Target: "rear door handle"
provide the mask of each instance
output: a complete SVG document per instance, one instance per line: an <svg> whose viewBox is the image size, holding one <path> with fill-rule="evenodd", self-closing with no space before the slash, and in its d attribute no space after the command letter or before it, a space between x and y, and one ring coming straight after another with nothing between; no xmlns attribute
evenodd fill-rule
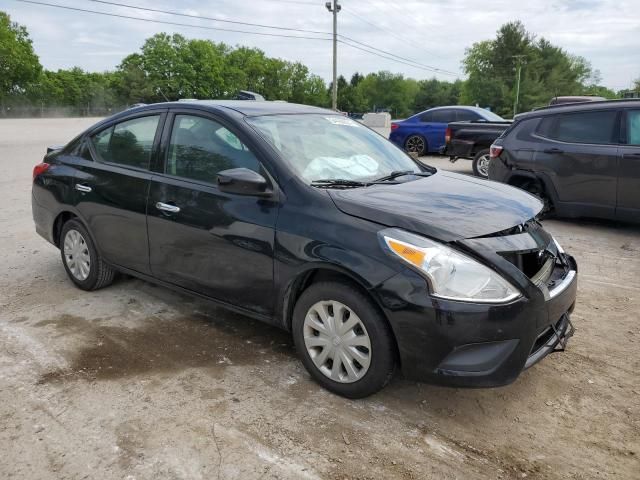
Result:
<svg viewBox="0 0 640 480"><path fill-rule="evenodd" d="M624 154L623 157L626 158L640 159L640 153L633 153L629 154Z"/></svg>
<svg viewBox="0 0 640 480"><path fill-rule="evenodd" d="M92 188L90 186L82 184L76 184L75 187L76 190L84 193L88 193L92 192Z"/></svg>
<svg viewBox="0 0 640 480"><path fill-rule="evenodd" d="M172 213L179 213L181 209L178 206L161 202L157 202L155 205L157 209L167 212Z"/></svg>
<svg viewBox="0 0 640 480"><path fill-rule="evenodd" d="M552 154L560 154L564 153L564 151L560 149L556 148L548 148L550 149L545 149L544 148L543 153Z"/></svg>

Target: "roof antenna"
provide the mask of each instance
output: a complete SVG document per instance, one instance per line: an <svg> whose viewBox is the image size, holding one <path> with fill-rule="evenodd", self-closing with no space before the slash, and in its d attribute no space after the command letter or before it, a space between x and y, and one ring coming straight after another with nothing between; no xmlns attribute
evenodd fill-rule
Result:
<svg viewBox="0 0 640 480"><path fill-rule="evenodd" d="M164 98L166 102L170 102L166 96L163 92L161 88L158 85L158 90Z"/></svg>

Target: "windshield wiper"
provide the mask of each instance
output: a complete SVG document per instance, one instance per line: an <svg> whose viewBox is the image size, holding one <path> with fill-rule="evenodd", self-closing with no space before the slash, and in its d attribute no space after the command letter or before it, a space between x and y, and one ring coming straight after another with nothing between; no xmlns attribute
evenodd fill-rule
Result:
<svg viewBox="0 0 640 480"><path fill-rule="evenodd" d="M371 183L383 182L393 180L399 177L404 176L410 175L419 176L429 176L433 174L429 172L416 172L413 170L406 170L402 171L398 170L392 172L388 175L375 180Z"/></svg>
<svg viewBox="0 0 640 480"><path fill-rule="evenodd" d="M312 187L313 186L329 187L333 186L356 187L365 187L369 185L369 183L354 180L344 179L318 179L311 182Z"/></svg>

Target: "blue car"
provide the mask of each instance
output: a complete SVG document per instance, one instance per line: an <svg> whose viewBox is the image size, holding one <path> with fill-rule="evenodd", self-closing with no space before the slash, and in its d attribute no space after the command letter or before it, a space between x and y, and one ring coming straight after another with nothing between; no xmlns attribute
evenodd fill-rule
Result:
<svg viewBox="0 0 640 480"><path fill-rule="evenodd" d="M476 121L480 120L493 121L505 121L500 116L485 109L469 106L443 106L429 109L404 120L392 122L391 127L390 140L399 147L409 152L414 152L421 156L430 153L437 153L445 143L445 132L449 123L457 121Z"/></svg>

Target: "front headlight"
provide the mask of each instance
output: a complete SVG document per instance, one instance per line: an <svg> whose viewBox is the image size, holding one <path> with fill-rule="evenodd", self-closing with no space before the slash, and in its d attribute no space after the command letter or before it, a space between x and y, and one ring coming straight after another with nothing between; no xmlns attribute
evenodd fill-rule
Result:
<svg viewBox="0 0 640 480"><path fill-rule="evenodd" d="M486 303L505 303L520 296L519 291L497 273L470 257L459 252L447 246L417 235L397 229L390 229L379 232L385 247L393 254L422 272L428 279L433 295L442 298L462 301Z"/></svg>

